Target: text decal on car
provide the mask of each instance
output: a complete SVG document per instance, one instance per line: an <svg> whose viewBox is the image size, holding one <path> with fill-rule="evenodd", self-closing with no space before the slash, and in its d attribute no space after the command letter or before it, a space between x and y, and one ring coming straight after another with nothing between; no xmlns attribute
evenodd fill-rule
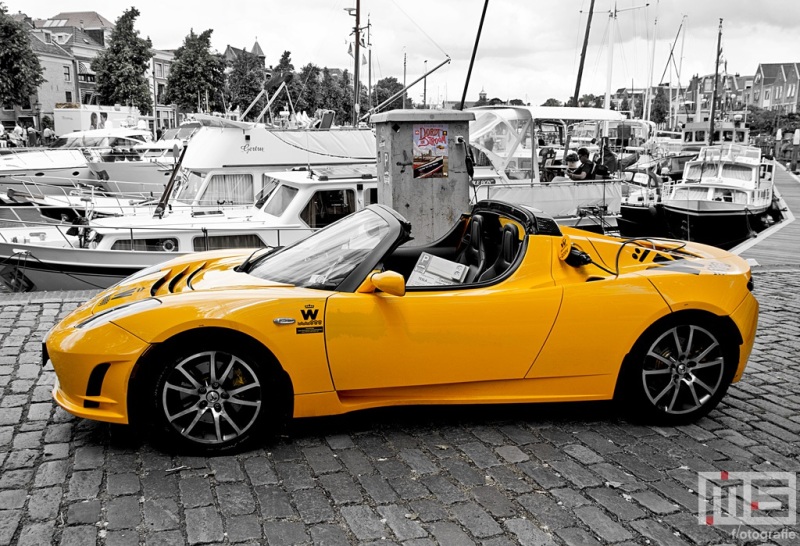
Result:
<svg viewBox="0 0 800 546"><path fill-rule="evenodd" d="M319 310L312 304L307 304L300 312L303 319L297 323L296 334L305 334L322 333L324 330L322 316L319 315Z"/></svg>

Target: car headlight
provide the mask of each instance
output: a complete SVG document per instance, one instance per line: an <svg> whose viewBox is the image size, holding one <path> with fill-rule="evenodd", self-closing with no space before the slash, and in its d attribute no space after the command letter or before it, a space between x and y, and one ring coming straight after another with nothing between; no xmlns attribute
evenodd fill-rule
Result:
<svg viewBox="0 0 800 546"><path fill-rule="evenodd" d="M137 312L141 312L156 307L161 304L161 300L154 298L146 299L124 304L97 314L78 324L76 327L81 329L91 327L96 327L105 324L114 320Z"/></svg>

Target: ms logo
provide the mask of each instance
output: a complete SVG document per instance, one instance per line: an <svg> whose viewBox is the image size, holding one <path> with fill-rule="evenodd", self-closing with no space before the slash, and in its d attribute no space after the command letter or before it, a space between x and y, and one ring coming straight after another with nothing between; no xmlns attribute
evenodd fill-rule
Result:
<svg viewBox="0 0 800 546"><path fill-rule="evenodd" d="M301 314L303 318L303 320L307 321L310 320L316 320L317 318L318 313L319 309L302 309Z"/></svg>

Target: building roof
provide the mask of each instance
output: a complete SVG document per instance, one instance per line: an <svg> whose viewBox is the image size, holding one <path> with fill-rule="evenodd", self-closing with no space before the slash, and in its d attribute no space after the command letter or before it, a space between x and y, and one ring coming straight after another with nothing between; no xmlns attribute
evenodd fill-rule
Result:
<svg viewBox="0 0 800 546"><path fill-rule="evenodd" d="M261 57L265 57L265 56L260 46L256 40L250 52L252 54Z"/></svg>
<svg viewBox="0 0 800 546"><path fill-rule="evenodd" d="M60 45L65 48L70 48L74 46L103 48L103 45L99 43L88 33L77 27L59 27L49 29L59 33L69 34L69 38L65 43Z"/></svg>
<svg viewBox="0 0 800 546"><path fill-rule="evenodd" d="M93 11L88 11L84 12L62 12L52 17L46 22L45 26L64 26L89 29L110 29L114 27L114 24L98 13Z"/></svg>
<svg viewBox="0 0 800 546"><path fill-rule="evenodd" d="M31 44L31 48L36 55L47 55L60 57L71 58L71 54L55 42L46 43L37 34L36 32L30 32L29 36Z"/></svg>

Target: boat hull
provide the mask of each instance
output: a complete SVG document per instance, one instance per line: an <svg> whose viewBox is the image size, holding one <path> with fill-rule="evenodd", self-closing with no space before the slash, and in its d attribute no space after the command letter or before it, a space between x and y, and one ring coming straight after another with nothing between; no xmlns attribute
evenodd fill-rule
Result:
<svg viewBox="0 0 800 546"><path fill-rule="evenodd" d="M667 228L673 237L681 239L699 242L725 249L729 249L755 236L769 224L767 211L768 207L760 207L756 209L747 209L728 203L697 201L683 201L678 205L665 201L662 206Z"/></svg>
<svg viewBox="0 0 800 546"><path fill-rule="evenodd" d="M638 205L622 204L620 210L620 216L617 221L619 229L620 235L624 237L667 237L671 236L664 218L661 206L656 204L648 206L642 205Z"/></svg>

